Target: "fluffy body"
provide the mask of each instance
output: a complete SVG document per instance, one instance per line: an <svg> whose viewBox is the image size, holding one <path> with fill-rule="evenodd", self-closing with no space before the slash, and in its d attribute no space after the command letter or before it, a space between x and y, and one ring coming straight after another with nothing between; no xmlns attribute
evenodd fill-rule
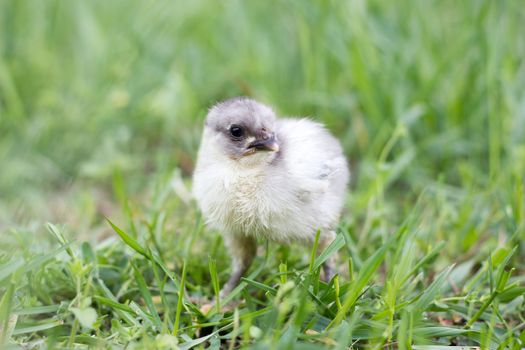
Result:
<svg viewBox="0 0 525 350"><path fill-rule="evenodd" d="M307 243L312 242L319 228L324 232L330 231L337 223L344 201L348 176L347 164L338 142L319 124L306 119L284 119L275 121L276 133L281 148L278 154L259 153L240 160L232 159L224 154L216 144L211 131L205 129L194 178L193 191L207 224L227 234L240 235L248 235L265 238L282 243L300 242Z"/></svg>
<svg viewBox="0 0 525 350"><path fill-rule="evenodd" d="M235 99L216 105L209 112L203 134L193 181L193 193L208 225L222 232L233 259L233 274L222 292L229 292L236 284L255 256L257 238L264 238L284 244L295 242L306 244L313 242L317 232L321 230L321 248L330 243L334 236L333 230L337 224L344 202L349 175L348 167L339 142L320 124L308 119L277 119L269 107L248 99ZM259 151L241 156L244 145L229 140L224 132L231 124L242 125L251 132L246 137L247 143L258 137L258 130L271 130L279 147L279 152Z"/></svg>

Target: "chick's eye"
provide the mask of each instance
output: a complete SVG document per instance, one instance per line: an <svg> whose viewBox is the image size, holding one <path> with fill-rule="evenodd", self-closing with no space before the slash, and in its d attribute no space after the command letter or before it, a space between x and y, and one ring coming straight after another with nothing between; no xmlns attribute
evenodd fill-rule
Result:
<svg viewBox="0 0 525 350"><path fill-rule="evenodd" d="M229 130L230 134L235 138L240 138L244 135L244 131L241 126L236 125L232 125Z"/></svg>

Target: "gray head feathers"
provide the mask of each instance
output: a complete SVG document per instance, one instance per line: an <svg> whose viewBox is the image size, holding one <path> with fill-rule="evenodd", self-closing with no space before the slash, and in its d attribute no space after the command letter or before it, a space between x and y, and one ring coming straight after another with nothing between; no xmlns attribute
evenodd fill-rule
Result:
<svg viewBox="0 0 525 350"><path fill-rule="evenodd" d="M206 121L206 126L217 131L227 129L230 125L235 124L255 130L264 128L268 130L272 129L276 118L274 111L268 106L246 97L235 97L219 103L210 108Z"/></svg>

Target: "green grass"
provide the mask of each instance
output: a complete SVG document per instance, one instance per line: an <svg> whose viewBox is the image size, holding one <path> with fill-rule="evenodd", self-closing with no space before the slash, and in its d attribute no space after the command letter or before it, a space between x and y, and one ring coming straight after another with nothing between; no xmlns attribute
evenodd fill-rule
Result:
<svg viewBox="0 0 525 350"><path fill-rule="evenodd" d="M328 349L365 348L430 349L431 345L472 345L484 348L525 348L525 80L524 9L520 1L286 1L170 1L31 1L5 0L0 2L0 349L45 348L182 348ZM229 274L229 259L219 234L206 228L188 193L205 110L217 100L245 94L273 105L281 115L308 115L323 122L340 139L351 164L352 183L335 243L316 258L312 248L261 243L262 250L238 289L204 315L199 309L202 303L215 301ZM319 281L320 262L338 252L339 275L329 285Z"/></svg>

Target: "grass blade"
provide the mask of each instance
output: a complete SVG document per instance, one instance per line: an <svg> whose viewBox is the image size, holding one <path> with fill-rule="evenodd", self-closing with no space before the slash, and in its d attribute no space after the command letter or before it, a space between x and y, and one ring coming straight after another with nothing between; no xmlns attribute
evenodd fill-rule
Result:
<svg viewBox="0 0 525 350"><path fill-rule="evenodd" d="M363 264L356 279L345 296L345 300L342 306L337 313L336 316L328 326L327 329L339 324L356 302L362 291L371 279L374 273L380 265L383 260L392 240L385 244L373 255L363 263Z"/></svg>
<svg viewBox="0 0 525 350"><path fill-rule="evenodd" d="M153 319L154 323L159 333L162 329L162 322L155 306L150 292L144 279L142 275L136 266L132 262L132 265L134 272L135 279L137 282L139 289Z"/></svg>
<svg viewBox="0 0 525 350"><path fill-rule="evenodd" d="M320 236L320 229L318 229L316 234L314 242L312 249L311 254L309 269L309 273L310 275L313 273L314 269L314 264L317 252L318 245Z"/></svg>
<svg viewBox="0 0 525 350"><path fill-rule="evenodd" d="M108 218L106 218L107 222L110 224L113 229L129 247L150 260L151 260L151 257L149 253L140 245L136 239L129 235L117 226Z"/></svg>
<svg viewBox="0 0 525 350"><path fill-rule="evenodd" d="M12 262L6 264L0 268L0 281L2 281L8 277L20 268L20 267L24 265L24 260L22 259L17 259L13 261L10 261Z"/></svg>
<svg viewBox="0 0 525 350"><path fill-rule="evenodd" d="M430 305L442 288L443 288L448 276L454 267L454 264L440 273L426 290L422 294L417 301L413 306L413 312L417 315L421 315Z"/></svg>
<svg viewBox="0 0 525 350"><path fill-rule="evenodd" d="M315 261L313 268L313 270L315 270L319 268L328 258L334 254L336 254L345 244L344 236L340 234L336 236L336 237L326 249L319 255Z"/></svg>
<svg viewBox="0 0 525 350"><path fill-rule="evenodd" d="M115 309L118 309L132 314L136 314L134 310L130 307L129 306L107 298L96 295L96 296L93 297L93 299L101 303L111 307Z"/></svg>
<svg viewBox="0 0 525 350"><path fill-rule="evenodd" d="M0 301L0 345L5 344L6 340L8 340L11 335L10 332L10 320L13 297L15 289L15 284L11 282L5 293Z"/></svg>
<svg viewBox="0 0 525 350"><path fill-rule="evenodd" d="M35 256L29 260L24 262L23 260L17 260L13 263L8 264L0 269L0 281L4 280L15 273L26 273L32 270L37 267L42 266L44 263L53 258L61 252L69 247L70 243L62 246L55 249L49 253L44 255L39 255Z"/></svg>
<svg viewBox="0 0 525 350"><path fill-rule="evenodd" d="M61 320L57 320L59 321L55 321L38 325L16 329L13 331L13 335L17 335L31 333L37 332L57 327L63 325L63 321Z"/></svg>
<svg viewBox="0 0 525 350"><path fill-rule="evenodd" d="M216 261L210 257L209 260L209 269L212 283L216 301L215 300L215 305L217 313L220 313L221 308L220 307L220 289L219 280L217 272Z"/></svg>
<svg viewBox="0 0 525 350"><path fill-rule="evenodd" d="M57 304L58 305L51 305L35 307L14 310L13 313L20 316L21 315L34 315L48 313L53 313L59 310L61 305Z"/></svg>
<svg viewBox="0 0 525 350"><path fill-rule="evenodd" d="M271 287L259 282L243 277L241 279L242 282L248 283L247 284L259 289L260 289L273 295L275 295L277 294L277 290L275 288Z"/></svg>
<svg viewBox="0 0 525 350"><path fill-rule="evenodd" d="M61 231L54 225L50 223L47 223L46 226L49 231L54 235L57 240L61 245L66 246L66 250L68 254L71 258L75 258L75 256L69 245L70 245L65 238Z"/></svg>
<svg viewBox="0 0 525 350"><path fill-rule="evenodd" d="M184 260L183 265L181 280L177 303L176 315L174 324L173 329L173 335L176 336L178 332L180 323L180 317L182 312L183 306L184 293L184 289L186 277L186 263Z"/></svg>

